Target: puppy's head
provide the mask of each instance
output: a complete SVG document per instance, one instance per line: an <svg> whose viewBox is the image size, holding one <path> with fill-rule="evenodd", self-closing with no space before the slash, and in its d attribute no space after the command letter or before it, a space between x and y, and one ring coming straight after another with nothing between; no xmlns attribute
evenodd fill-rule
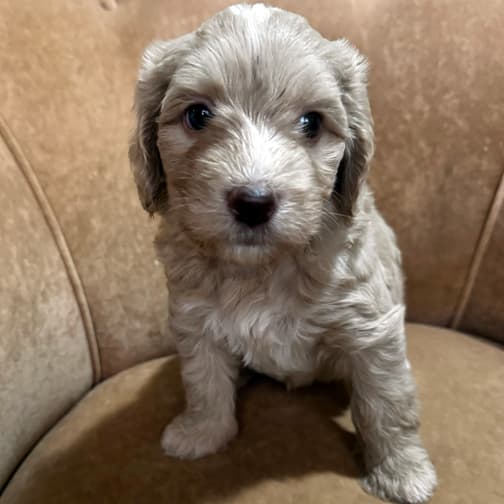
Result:
<svg viewBox="0 0 504 504"><path fill-rule="evenodd" d="M199 30L175 40L155 43L146 50L136 92L137 129L129 152L141 201L146 210L177 221L190 238L218 255L232 260L261 261L288 249L306 246L327 220L351 219L360 185L365 176L373 148L372 125L366 89L367 67L364 58L345 40L327 41L311 28L303 18L276 8L240 5L228 8L207 21Z"/></svg>

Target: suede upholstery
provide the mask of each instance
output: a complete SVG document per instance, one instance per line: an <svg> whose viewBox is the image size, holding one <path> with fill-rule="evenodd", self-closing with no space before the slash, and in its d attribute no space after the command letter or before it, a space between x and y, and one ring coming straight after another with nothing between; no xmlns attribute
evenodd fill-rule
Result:
<svg viewBox="0 0 504 504"><path fill-rule="evenodd" d="M0 206L2 213L0 220L0 332L0 488L17 464L36 442L92 385L93 371L83 321L62 258L53 238L52 231L40 210L39 203L22 171L22 159L17 157L16 146L9 141L8 133L0 120Z"/></svg>
<svg viewBox="0 0 504 504"><path fill-rule="evenodd" d="M196 28L203 20L234 1L230 0L43 0L0 0L0 343L0 488L40 437L97 382L139 363L172 353L172 342L166 331L167 299L163 272L151 246L157 222L141 211L127 160L128 139L133 128L133 91L142 49L154 38L173 38ZM371 67L369 92L375 120L376 152L370 175L380 209L396 231L405 264L409 320L445 326L504 342L504 138L504 68L501 51L504 44L504 11L502 0L313 0L273 0L275 5L299 12L329 38L346 36L368 56ZM497 470L487 433L497 436L499 423L504 423L498 402L503 403L502 381L493 383L493 403L488 397L486 368L503 356L500 347L434 330L421 330L415 340L418 354L443 341L442 350L454 361L461 359L472 372L459 370L452 397L439 390L440 384L452 383L449 368L430 382L425 406L443 396L446 409L440 407L429 417L446 477L453 477L444 502L489 502L504 489L492 487ZM117 409L168 366L155 361L122 374L90 395ZM164 399L146 385L142 416L157 402L181 401L175 377L167 379ZM86 456L89 463L120 456L120 440L110 438L111 445L91 444ZM96 406L88 410L85 402L71 415L85 415L90 429L108 433L106 419ZM104 472L94 474L110 503L114 486L129 476ZM127 440L157 439L159 432L143 432L132 419L120 432ZM33 457L44 458L42 442L13 482L37 468L36 488L45 477ZM455 484L475 476L486 484L467 491L471 498L456 500ZM278 389L266 384L248 413L252 418L254 405L280 401ZM134 468L146 474L163 470L165 459L149 459ZM293 495L312 495L294 475L287 474ZM480 395L471 400L471 420L466 419L462 404L477 387ZM335 479L318 475L309 485L332 488ZM8 495L19 495L20 503L29 501L17 482ZM146 418L146 424L160 429L164 416ZM288 485L268 482L273 497ZM468 461L473 455L482 475L473 474ZM175 466L183 482L188 467L167 465L165 471ZM463 438L467 429L483 433L475 439ZM367 502L358 493L347 502ZM313 502L323 502L330 497L322 492ZM65 472L65 480L74 486L76 478ZM473 366L468 356L472 351L479 356ZM308 405L323 402L318 392ZM255 489L249 502L260 502ZM418 378L428 377L427 365ZM69 492L55 485L55 492Z"/></svg>
<svg viewBox="0 0 504 504"><path fill-rule="evenodd" d="M359 504L380 502L362 492L357 483L358 471L354 455L355 442L348 416L344 391L328 385L287 392L280 384L262 379L255 380L239 393L240 434L223 452L197 461L182 461L163 457L159 442L160 434L167 421L182 410L184 401L177 360L158 359L125 371L97 387L51 431L33 452L8 487L0 504L32 504L34 496L43 504L73 503L147 504L159 502L187 504L270 504L298 503L317 504L332 503ZM501 386L504 380L504 354L493 345L450 331L411 324L408 328L410 358L417 378L420 397L424 405L422 434L438 470L440 486L431 504L499 504L504 494L504 405ZM495 414L481 414L491 407Z"/></svg>
<svg viewBox="0 0 504 504"><path fill-rule="evenodd" d="M483 255L481 266L478 270L469 300L461 321L461 328L466 331L497 339L504 342L504 295L502 291L504 284L504 205L501 206L496 216L496 222L491 234L488 245ZM501 191L504 193L504 176Z"/></svg>
<svg viewBox="0 0 504 504"><path fill-rule="evenodd" d="M56 213L84 285L97 335L103 374L107 376L133 363L164 354L169 344L163 336L166 323L166 293L162 268L156 264L152 244L154 224L140 208L130 174L127 156L128 141L132 124L132 94L138 61L147 37L136 34L131 3L124 4L130 15L124 19L122 6L114 13L103 9L98 1L72 2L65 0L11 1L1 0L0 19L7 21L0 31L0 67L4 77L0 81L0 94L3 98L2 112L31 164Z"/></svg>

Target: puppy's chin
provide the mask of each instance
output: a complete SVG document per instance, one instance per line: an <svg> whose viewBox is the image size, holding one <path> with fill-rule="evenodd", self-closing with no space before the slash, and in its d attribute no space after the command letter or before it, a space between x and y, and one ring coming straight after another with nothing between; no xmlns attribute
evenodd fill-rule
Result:
<svg viewBox="0 0 504 504"><path fill-rule="evenodd" d="M219 255L224 261L228 261L237 264L251 266L256 265L260 265L268 263L276 256L274 248L270 245L262 243L263 244L245 243L229 243L222 246L219 251Z"/></svg>
<svg viewBox="0 0 504 504"><path fill-rule="evenodd" d="M274 263L279 259L289 255L295 254L300 250L305 248L307 243L299 241L293 242L286 242L279 237L276 240L271 234L267 238L259 236L255 239L249 237L243 240L243 235L238 239L221 243L218 248L218 257L224 261L240 265L253 266L262 266Z"/></svg>

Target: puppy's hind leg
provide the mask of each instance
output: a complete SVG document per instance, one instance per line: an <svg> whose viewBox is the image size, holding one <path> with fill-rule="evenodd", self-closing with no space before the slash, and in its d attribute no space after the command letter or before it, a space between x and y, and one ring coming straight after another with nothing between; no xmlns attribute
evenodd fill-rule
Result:
<svg viewBox="0 0 504 504"><path fill-rule="evenodd" d="M396 307L372 327L368 323L367 334L360 332L349 346L354 346L349 353L350 358L352 391L351 404L352 417L364 448L364 457L367 474L362 483L364 490L383 499L402 503L415 504L425 502L430 498L436 485L436 476L434 468L421 442L418 432L419 421L417 411L415 386L406 357L402 307Z"/></svg>
<svg viewBox="0 0 504 504"><path fill-rule="evenodd" d="M235 436L238 429L235 414L235 392L239 371L239 362L215 344L202 338L197 339L186 337L178 344L182 368L182 378L186 395L186 409L169 424L164 431L161 444L165 454L180 458L195 459L216 452Z"/></svg>

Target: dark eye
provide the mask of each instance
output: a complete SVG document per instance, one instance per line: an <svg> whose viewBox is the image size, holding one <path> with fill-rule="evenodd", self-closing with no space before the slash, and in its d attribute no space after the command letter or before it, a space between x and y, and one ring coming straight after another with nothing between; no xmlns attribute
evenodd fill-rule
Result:
<svg viewBox="0 0 504 504"><path fill-rule="evenodd" d="M213 116L212 112L210 110L206 105L202 104L193 104L186 109L184 113L184 122L185 126L191 129L198 131L204 129L209 121Z"/></svg>
<svg viewBox="0 0 504 504"><path fill-rule="evenodd" d="M299 125L302 133L307 137L311 139L315 138L319 133L321 128L322 118L320 114L316 112L309 112L300 117L299 121Z"/></svg>

